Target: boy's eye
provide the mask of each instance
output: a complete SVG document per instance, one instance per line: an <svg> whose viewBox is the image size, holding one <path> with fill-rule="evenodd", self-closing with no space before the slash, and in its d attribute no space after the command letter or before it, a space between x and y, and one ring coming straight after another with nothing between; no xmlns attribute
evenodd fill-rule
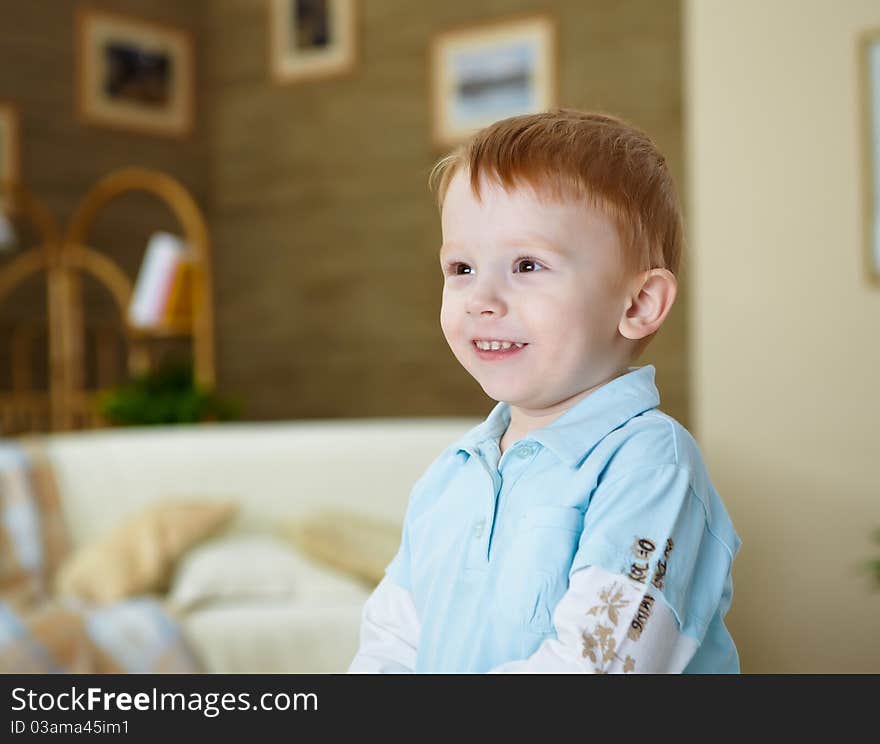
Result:
<svg viewBox="0 0 880 744"><path fill-rule="evenodd" d="M541 264L533 259L525 258L517 261L517 267L520 273L532 273L543 268Z"/></svg>
<svg viewBox="0 0 880 744"><path fill-rule="evenodd" d="M449 265L449 273L453 275L460 275L473 272L472 271L471 267L467 264L459 262L456 262Z"/></svg>
<svg viewBox="0 0 880 744"><path fill-rule="evenodd" d="M543 264L534 259L524 258L518 260L515 265L517 273L534 273L540 270L544 270ZM451 262L447 268L447 273L454 276L473 274L473 270L471 266L462 262Z"/></svg>

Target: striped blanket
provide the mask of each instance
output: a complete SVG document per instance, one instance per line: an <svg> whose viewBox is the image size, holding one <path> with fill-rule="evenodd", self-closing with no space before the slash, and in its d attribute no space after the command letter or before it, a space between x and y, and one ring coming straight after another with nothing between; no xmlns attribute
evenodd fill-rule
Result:
<svg viewBox="0 0 880 744"><path fill-rule="evenodd" d="M145 595L102 606L53 597L50 591L52 576L69 551L59 499L50 467L36 439L0 440L0 673L198 673L204 671L182 637L179 628L158 597Z"/></svg>

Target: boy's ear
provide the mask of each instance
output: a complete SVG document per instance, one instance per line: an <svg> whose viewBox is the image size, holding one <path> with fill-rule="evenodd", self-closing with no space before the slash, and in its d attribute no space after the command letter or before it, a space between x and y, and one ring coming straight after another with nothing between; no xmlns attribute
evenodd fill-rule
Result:
<svg viewBox="0 0 880 744"><path fill-rule="evenodd" d="M668 269L656 268L641 273L628 297L625 310L619 324L619 332L626 338L636 340L646 337L659 329L672 307L677 293L677 279Z"/></svg>

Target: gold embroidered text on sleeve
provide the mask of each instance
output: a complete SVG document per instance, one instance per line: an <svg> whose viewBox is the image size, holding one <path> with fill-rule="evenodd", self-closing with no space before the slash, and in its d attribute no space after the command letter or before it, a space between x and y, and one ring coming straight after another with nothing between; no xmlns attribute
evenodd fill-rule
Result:
<svg viewBox="0 0 880 744"><path fill-rule="evenodd" d="M633 580L644 585L647 581L650 557L656 547L654 542L646 538L640 538L635 541L632 550L633 554L642 561L632 562L628 576Z"/></svg>
<svg viewBox="0 0 880 744"><path fill-rule="evenodd" d="M658 560L652 580L652 584L658 589L662 590L667 570L669 556L673 548L673 540L668 538L662 559Z"/></svg>

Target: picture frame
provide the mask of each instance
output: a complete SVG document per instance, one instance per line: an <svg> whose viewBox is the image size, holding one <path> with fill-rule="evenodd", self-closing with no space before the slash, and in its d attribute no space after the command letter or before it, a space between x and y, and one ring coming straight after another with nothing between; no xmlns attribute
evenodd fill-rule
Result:
<svg viewBox="0 0 880 744"><path fill-rule="evenodd" d="M880 288L880 28L865 31L861 36L858 47L859 58L863 140L863 155L861 159L863 166L863 182L862 186L864 219L863 232L865 271L869 284Z"/></svg>
<svg viewBox="0 0 880 744"><path fill-rule="evenodd" d="M555 107L559 98L558 85L559 52L557 20L549 13L530 13L511 16L485 23L445 29L434 34L430 42L429 65L431 125L431 142L436 149L448 149L460 143L477 130L497 120L516 115L540 112Z"/></svg>
<svg viewBox="0 0 880 744"><path fill-rule="evenodd" d="M269 0L269 62L272 78L278 84L291 84L342 77L351 73L355 68L359 52L357 39L358 9L357 0Z"/></svg>
<svg viewBox="0 0 880 744"><path fill-rule="evenodd" d="M0 212L9 215L13 213L13 197L8 191L8 185L20 181L20 151L19 128L19 113L18 108L15 104L5 101L0 101Z"/></svg>
<svg viewBox="0 0 880 744"><path fill-rule="evenodd" d="M192 35L187 30L135 17L89 8L79 8L76 15L75 32L76 63L75 68L76 113L83 123L137 133L178 138L186 137L192 132L194 116L194 56Z"/></svg>

